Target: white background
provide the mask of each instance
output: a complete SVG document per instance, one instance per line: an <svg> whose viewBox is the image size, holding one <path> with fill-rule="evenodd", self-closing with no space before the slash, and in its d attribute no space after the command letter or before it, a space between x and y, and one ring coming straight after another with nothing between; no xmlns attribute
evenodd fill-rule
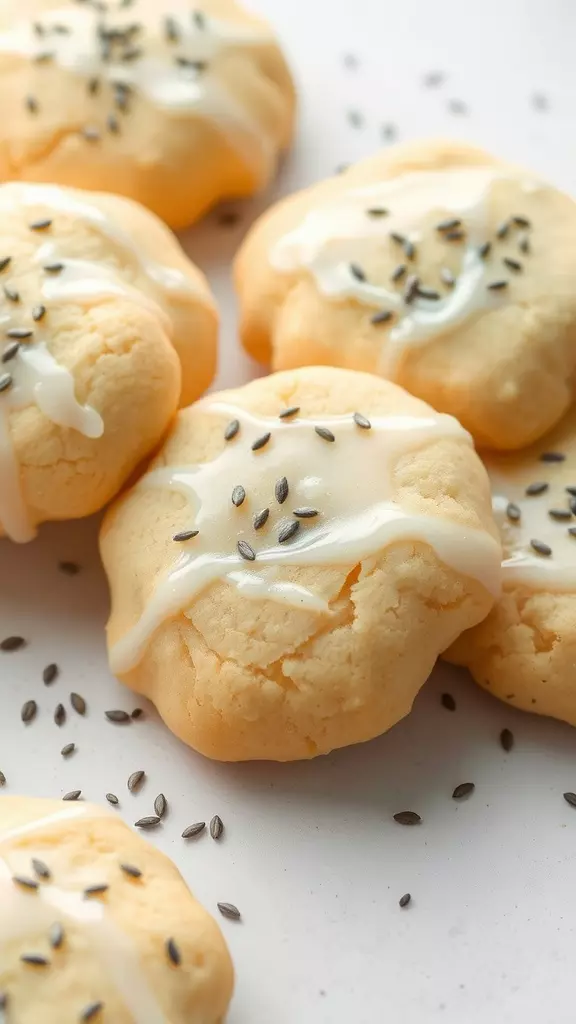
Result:
<svg viewBox="0 0 576 1024"><path fill-rule="evenodd" d="M118 793L127 822L151 812L155 794L165 792L171 810L152 840L173 857L198 896L214 913L217 900L237 903L243 922L220 921L237 965L237 986L229 1024L429 1024L574 1024L576 813L562 798L564 790L576 790L576 733L568 727L519 714L490 699L454 670L444 667L424 688L410 717L380 740L309 763L221 765L205 761L174 740L147 706L145 719L123 728L106 722L104 709L143 704L111 679L106 666L103 629L107 610L106 588L96 552L96 522L43 528L39 541L22 549L0 541L0 633L25 635L27 650L0 656L0 768L8 778L5 792L55 796L79 787L87 799L102 801L107 790ZM276 194L317 179L383 144L383 125L395 125L399 140L419 135L452 135L489 146L576 191L576 4L571 0L409 0L261 0L256 6L274 22L291 58L302 94L301 121L295 150L281 174ZM224 323L220 383L238 383L256 371L237 349L229 262L252 216L266 201L232 206L243 218L237 228L223 228L216 213L188 235L186 248L209 275L222 306ZM61 729L52 722L53 708L73 690L83 693L90 707L85 720L72 713ZM220 815L227 831L218 845L207 834L187 843L179 837L185 825ZM421 827L409 829L394 824L393 813L412 808L423 816ZM27 727L20 722L20 706L29 697L39 701L39 718ZM149 776L138 796L126 792L127 775L143 767ZM450 798L453 788L464 780L476 782L474 796L458 804ZM61 677L49 688L42 686L42 667L53 660L61 666ZM83 571L74 579L57 572L58 559L77 559ZM497 741L503 726L513 729L516 748L506 756ZM424 74L443 70L446 82L435 89L422 86ZM439 704L443 689L455 694L458 711L450 713ZM77 753L65 762L58 751L66 741L76 741ZM536 110L531 99L536 92L548 97L548 110ZM450 100L466 103L467 114L451 113ZM413 904L401 911L397 899L409 890ZM362 114L362 128L350 125L350 110ZM345 67L345 54L357 57L356 70Z"/></svg>

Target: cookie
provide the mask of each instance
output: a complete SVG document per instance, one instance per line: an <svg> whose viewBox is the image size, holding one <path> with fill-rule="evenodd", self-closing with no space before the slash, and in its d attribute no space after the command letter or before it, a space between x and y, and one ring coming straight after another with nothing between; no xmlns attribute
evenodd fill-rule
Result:
<svg viewBox="0 0 576 1024"><path fill-rule="evenodd" d="M40 522L85 516L102 507L118 490L145 456L158 445L180 402L198 397L213 377L216 349L217 315L205 280L186 258L171 234L154 216L129 200L52 186L11 183L0 187L0 532L19 542L30 540Z"/></svg>
<svg viewBox="0 0 576 1024"><path fill-rule="evenodd" d="M163 450L138 485L111 507L102 526L101 551L111 590L112 608L107 631L111 669L125 684L151 698L173 733L202 753L221 760L307 758L378 735L406 715L439 654L466 628L486 616L498 591L501 552L492 518L487 478L468 435L452 417L440 415L393 384L370 375L331 368L308 368L274 375L210 397L181 412Z"/></svg>
<svg viewBox="0 0 576 1024"><path fill-rule="evenodd" d="M522 709L558 718L576 725L576 686L574 680L574 666L576 658L576 412L574 408L552 433L528 451L515 455L491 457L486 463L493 485L495 514L500 525L504 549L502 596L486 620L474 629L465 633L448 653L448 658L469 668L476 681L496 696Z"/></svg>
<svg viewBox="0 0 576 1024"><path fill-rule="evenodd" d="M0 798L0 1006L6 1013L6 1020L27 1024L60 1024L79 1021L151 1024L220 1024L231 997L233 977L229 954L217 925L193 897L172 861L132 832L113 812L94 805L19 797Z"/></svg>
<svg viewBox="0 0 576 1024"><path fill-rule="evenodd" d="M289 145L293 128L295 98L290 73L270 28L232 0L203 0L197 7L182 0L132 0L107 4L32 0L24 7L8 0L0 20L0 77L3 99L3 119L0 137L0 180L44 181L88 189L114 192L140 201L174 228L184 228L222 198L248 195L263 188L273 176L280 152Z"/></svg>
<svg viewBox="0 0 576 1024"><path fill-rule="evenodd" d="M237 259L236 277L242 312L242 338L249 353L281 370L307 364L329 364L377 373L398 383L439 410L457 416L482 448L516 449L535 441L559 420L574 398L576 351L576 203L529 171L511 166L482 151L455 142L421 142L394 147L275 205L252 229Z"/></svg>

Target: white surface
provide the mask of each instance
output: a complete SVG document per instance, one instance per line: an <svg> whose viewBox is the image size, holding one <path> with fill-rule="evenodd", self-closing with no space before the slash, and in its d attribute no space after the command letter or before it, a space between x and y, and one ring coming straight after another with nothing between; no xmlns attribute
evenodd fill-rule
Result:
<svg viewBox="0 0 576 1024"><path fill-rule="evenodd" d="M562 800L564 790L576 790L576 733L564 726L511 712L446 667L422 691L412 715L381 740L305 764L220 766L201 759L174 740L149 708L145 720L121 728L104 720L104 709L143 703L113 681L106 668L103 629L108 598L96 551L95 522L44 528L39 542L20 549L0 541L0 633L27 636L27 650L0 656L2 698L0 768L8 778L5 792L57 796L75 787L94 801L116 791L128 822L150 812L157 792L165 792L171 810L160 830L150 838L173 857L200 898L214 912L217 899L237 903L243 922L220 921L236 961L238 983L229 1024L429 1024L574 1024L573 975L576 952L574 878L576 863L576 812ZM483 143L532 166L569 188L576 188L576 72L573 56L576 10L572 0L486 0L474 5L455 0L335 4L328 0L261 0L257 6L274 20L290 51L303 96L299 142L281 177L280 192L323 176L336 165L369 152L379 143L381 125L393 121L402 139L418 134L451 134ZM238 383L254 370L236 346L228 264L246 223L263 201L243 207L243 226L219 229L216 214L189 235L189 251L209 273L225 313L221 383ZM185 825L216 813L224 819L227 833L218 845L206 835L187 843L179 837ZM52 720L53 707L75 689L90 702L85 720L72 713L61 729ZM393 812L409 808L424 816L420 828L402 828L392 821ZM30 726L20 723L20 706L31 696L40 702L40 715ZM149 778L138 796L126 792L127 775L143 767ZM463 780L476 782L476 793L461 804L450 799L453 788ZM61 678L47 689L41 682L42 667L53 660L61 665ZM75 579L59 574L58 559L76 559L84 569ZM436 69L447 72L445 86L423 89L422 75ZM516 748L504 755L497 738L505 725L515 731ZM447 688L457 697L458 709L453 714L440 707L439 694ZM469 103L469 116L449 114L446 104L452 97ZM537 112L529 102L534 91L549 96L549 111ZM346 119L351 108L363 112L366 127L353 129ZM74 740L79 750L65 762L58 753L65 742ZM358 55L357 71L343 68L345 53ZM410 890L414 904L400 911L397 899Z"/></svg>

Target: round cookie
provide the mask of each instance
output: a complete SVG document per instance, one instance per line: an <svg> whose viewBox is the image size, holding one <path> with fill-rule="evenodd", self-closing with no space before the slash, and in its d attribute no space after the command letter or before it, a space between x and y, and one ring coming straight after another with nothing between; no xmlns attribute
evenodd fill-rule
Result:
<svg viewBox="0 0 576 1024"><path fill-rule="evenodd" d="M186 227L220 199L251 194L265 187L275 172L279 153L289 145L293 129L295 95L289 71L269 26L232 0L202 0L196 7L183 0L127 0L108 4L29 0L23 11L17 2L7 2L0 18L0 81L4 98L0 148L0 180L44 181L96 190L111 191L140 201L174 228Z"/></svg>
<svg viewBox="0 0 576 1024"><path fill-rule="evenodd" d="M210 397L181 412L163 450L139 483L109 510L101 530L101 551L111 590L112 608L107 631L111 668L127 686L152 698L170 729L200 752L221 760L306 758L379 735L406 715L438 656L465 628L486 616L499 587L501 551L492 518L487 477L466 433L452 417L443 416L394 385L370 375L331 368L308 368L274 375Z"/></svg>
<svg viewBox="0 0 576 1024"><path fill-rule="evenodd" d="M0 806L0 1006L9 1020L24 1024L60 1024L88 1021L98 1024L164 1024L220 1024L231 997L233 978L231 961L221 933L207 912L197 903L171 860L141 839L107 809L87 804L17 797L1 797Z"/></svg>
<svg viewBox="0 0 576 1024"><path fill-rule="evenodd" d="M493 485L495 514L500 525L504 549L502 596L486 620L460 638L447 654L448 659L469 668L476 681L496 696L522 709L558 718L576 725L576 688L574 677L576 658L576 412L574 408L555 430L530 450L516 455L490 456L486 463Z"/></svg>
<svg viewBox="0 0 576 1024"><path fill-rule="evenodd" d="M177 408L180 398L187 402L199 396L213 378L216 351L217 315L206 281L184 255L173 236L155 217L130 200L50 186L13 183L0 186L0 532L19 542L31 539L39 522L83 517L102 507L113 496L139 464L159 443Z"/></svg>
<svg viewBox="0 0 576 1024"><path fill-rule="evenodd" d="M251 354L280 370L307 364L329 364L381 374L461 421L481 447L515 450L539 438L558 421L573 400L576 358L576 202L530 173L461 143L439 141L396 146L354 166L342 174L279 202L255 224L236 259L236 278L242 313L242 340Z"/></svg>

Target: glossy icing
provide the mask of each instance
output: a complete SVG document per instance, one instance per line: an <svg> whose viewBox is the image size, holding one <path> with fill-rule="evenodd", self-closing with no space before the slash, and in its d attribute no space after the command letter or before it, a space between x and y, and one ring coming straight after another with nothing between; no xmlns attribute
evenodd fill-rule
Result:
<svg viewBox="0 0 576 1024"><path fill-rule="evenodd" d="M111 262L66 257L66 240L59 240L56 228L36 233L37 248L32 258L39 280L38 290L28 306L24 294L16 304L0 294L0 339L4 336L3 351L9 343L7 331L23 327L33 329L33 336L23 340L15 357L0 365L0 379L8 373L12 380L11 387L0 392L0 524L7 535L17 542L28 542L35 534L21 489L20 473L11 438L10 413L35 404L51 422L93 438L101 437L105 426L100 416L92 407L77 402L73 374L56 361L50 352L50 310L67 302L90 306L118 296L151 310L170 331L170 321L159 304L124 279L125 272L113 261L116 254L130 267L147 277L160 302L165 297L194 294L193 286L184 274L144 256L133 241L113 219L87 200L56 186L40 186L15 183L0 188L0 213L12 214L25 207L33 221L33 210L54 215L62 214L91 227L112 245ZM38 303L47 310L38 322L32 318L32 309ZM10 267L3 274L2 283L9 284L11 271L19 267ZM63 268L57 273L46 272L45 268L60 264Z"/></svg>
<svg viewBox="0 0 576 1024"><path fill-rule="evenodd" d="M400 457L436 439L459 438L471 445L471 440L455 419L447 415L370 417L370 429L360 427L351 415L285 419L260 416L238 407L206 401L204 410L226 422L238 421L239 429L214 460L203 464L161 468L148 473L138 485L138 489L163 488L181 494L190 505L190 526L199 534L180 545L182 551L164 577L160 578L138 622L110 650L111 669L121 675L139 663L152 634L163 622L189 608L201 591L220 579L239 589L247 597L266 599L329 616L331 608L323 595L280 574L283 567L353 566L401 540L411 540L430 545L441 560L459 572L477 579L494 594L499 588L500 547L486 532L463 527L445 519L406 512L393 498L392 470ZM259 529L254 529L254 516L264 508L270 509L268 519ZM248 544L256 556L252 562L241 556L238 544ZM287 542L279 541L283 531L298 522L297 533ZM270 433L270 439L255 452L251 446ZM293 514L304 509L316 510L318 515L307 517ZM334 442L319 436L315 429L332 433ZM285 476L289 492L281 503L283 481Z"/></svg>
<svg viewBox="0 0 576 1024"><path fill-rule="evenodd" d="M529 456L494 457L486 461L494 493L493 502L495 517L501 531L504 550L503 573L503 586L525 584L534 589L559 590L576 590L576 475L576 454L561 449L560 454L566 455L563 461L541 461L533 450ZM526 494L527 487L538 484L548 484L541 494ZM552 553L539 553L531 544L532 539L547 546ZM567 487L573 488L575 495L568 492Z"/></svg>
<svg viewBox="0 0 576 1024"><path fill-rule="evenodd" d="M387 376L394 376L401 358L409 348L421 346L469 320L491 310L506 301L507 290L491 290L486 286L495 280L512 276L483 256L481 247L490 237L490 196L496 187L508 188L515 205L525 205L530 195L545 187L507 174L497 167L473 167L411 172L372 185L350 189L308 212L299 224L276 242L269 255L272 267L286 273L309 270L322 294L334 300L352 300L377 310L381 309L392 312L379 370ZM422 285L437 292L435 300L416 293L406 301L405 286L410 274L418 274L417 252L420 246L432 258L436 276L422 280ZM465 231L462 240L448 240L449 231L438 231L436 226L453 218L456 229ZM452 264L456 252L459 263L448 285L441 275L442 261ZM415 256L406 256L406 249L391 237L395 233L415 249ZM395 284L389 271L400 264L407 268ZM358 279L354 266L366 272L366 279ZM518 234L518 225L510 228L510 234ZM385 211L377 216L369 211Z"/></svg>
<svg viewBox="0 0 576 1024"><path fill-rule="evenodd" d="M53 880L40 881L38 889L31 891L14 883L13 876L35 877L30 863L34 856L49 860L41 843L37 852L27 840L25 847L19 848L18 841L22 836L53 836L63 822L78 818L91 819L111 816L107 809L75 804L49 815L8 829L0 823L0 951L3 946L29 936L36 941L39 933L46 932L46 941L42 950L31 950L46 955L52 955L48 942L48 934L56 921L65 929L71 925L81 929L102 972L115 985L126 1008L138 1024L166 1024L166 1019L140 962L135 947L127 934L120 929L106 909L105 901L98 899L85 899L83 890L96 882L123 884L123 878L120 870L116 879L100 869L97 862L87 865L83 860L61 880L56 869ZM108 858L102 859L109 871Z"/></svg>
<svg viewBox="0 0 576 1024"><path fill-rule="evenodd" d="M255 121L246 103L235 91L226 70L227 60L250 60L250 51L270 43L270 34L259 24L214 17L183 0L171 0L165 10L156 0L136 0L130 4L110 3L102 11L97 4L83 3L69 4L17 25L0 35L0 52L20 54L33 60L57 65L89 81L97 77L100 82L139 92L156 106L175 116L192 115L211 122L249 164L263 157L272 164L274 160L274 147L260 124ZM34 26L39 22L43 29L40 36Z"/></svg>

